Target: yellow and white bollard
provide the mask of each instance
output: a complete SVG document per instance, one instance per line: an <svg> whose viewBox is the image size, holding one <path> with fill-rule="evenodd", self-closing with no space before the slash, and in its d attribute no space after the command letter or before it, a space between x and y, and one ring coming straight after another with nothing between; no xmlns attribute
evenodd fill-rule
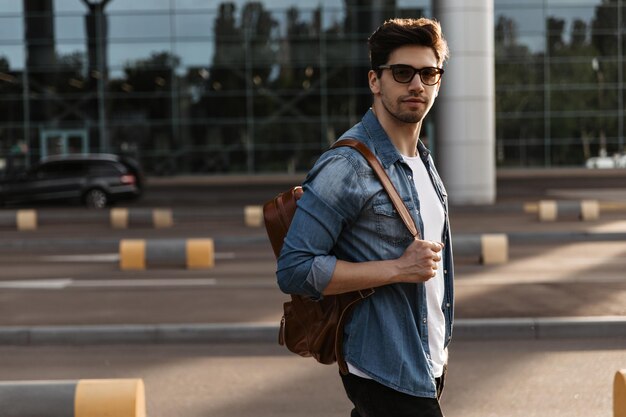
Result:
<svg viewBox="0 0 626 417"><path fill-rule="evenodd" d="M262 206L258 205L252 205L244 207L244 213L245 225L249 227L261 227L264 221L263 214L263 210Z"/></svg>
<svg viewBox="0 0 626 417"><path fill-rule="evenodd" d="M481 262L485 265L503 264L508 262L508 252L509 246L507 234L485 234L481 236L481 245L482 249L481 254Z"/></svg>
<svg viewBox="0 0 626 417"><path fill-rule="evenodd" d="M140 209L114 208L110 210L110 224L115 229L126 229L132 226L145 226L157 228L167 228L172 227L173 223L172 209Z"/></svg>
<svg viewBox="0 0 626 417"><path fill-rule="evenodd" d="M142 270L153 267L183 267L189 269L206 269L214 267L214 243L211 238L203 239L155 239L151 240L139 239L125 239L120 241L119 249L120 269L125 270Z"/></svg>
<svg viewBox="0 0 626 417"><path fill-rule="evenodd" d="M535 205L531 204L526 204L523 209L527 212L532 212L536 210L539 220L543 222L551 222L556 221L559 216L567 216L572 217L577 216L579 220L586 221L590 221L599 220L601 204L596 200L568 201L542 200Z"/></svg>
<svg viewBox="0 0 626 417"><path fill-rule="evenodd" d="M614 379L613 396L613 413L614 417L626 417L626 368L616 372Z"/></svg>
<svg viewBox="0 0 626 417"><path fill-rule="evenodd" d="M94 379L92 380L64 381L34 381L0 382L0 404L2 404L1 417L21 417L25 416L54 417L146 417L145 389L143 379Z"/></svg>
<svg viewBox="0 0 626 417"><path fill-rule="evenodd" d="M509 249L508 236L505 234L479 234L475 235L458 235L453 238L454 249L454 253L460 257L467 257L486 265L494 265L508 263L509 255Z"/></svg>

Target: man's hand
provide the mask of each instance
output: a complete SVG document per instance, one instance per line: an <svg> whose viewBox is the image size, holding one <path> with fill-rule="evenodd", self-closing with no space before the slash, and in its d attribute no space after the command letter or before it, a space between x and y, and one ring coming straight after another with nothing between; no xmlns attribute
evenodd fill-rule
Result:
<svg viewBox="0 0 626 417"><path fill-rule="evenodd" d="M402 282L414 283L427 281L436 276L437 264L441 259L440 253L444 247L442 243L420 240L414 240L400 258L380 261L358 262L350 262L338 260L330 282L324 291L324 295L338 294L358 290Z"/></svg>
<svg viewBox="0 0 626 417"><path fill-rule="evenodd" d="M398 276L395 278L400 282L425 282L437 275L438 262L442 259L440 253L444 247L443 243L431 241L419 240L416 239L405 251L401 257L396 260L398 269Z"/></svg>

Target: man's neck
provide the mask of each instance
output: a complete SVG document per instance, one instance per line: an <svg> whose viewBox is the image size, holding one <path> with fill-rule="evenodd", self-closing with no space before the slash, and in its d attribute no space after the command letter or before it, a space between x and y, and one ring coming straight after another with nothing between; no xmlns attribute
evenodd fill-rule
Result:
<svg viewBox="0 0 626 417"><path fill-rule="evenodd" d="M400 154L411 157L416 156L416 151L422 124L421 121L417 123L408 123L402 122L396 119L391 115L380 105L378 107L374 102L372 109L379 122L387 134L392 143Z"/></svg>

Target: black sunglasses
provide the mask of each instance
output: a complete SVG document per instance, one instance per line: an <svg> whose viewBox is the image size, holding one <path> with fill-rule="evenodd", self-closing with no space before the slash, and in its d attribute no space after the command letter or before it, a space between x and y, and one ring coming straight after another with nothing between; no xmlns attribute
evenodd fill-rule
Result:
<svg viewBox="0 0 626 417"><path fill-rule="evenodd" d="M409 65L403 64L394 64L390 65L382 65L378 67L379 70L390 69L394 80L399 83L409 83L414 79L415 74L419 74L421 82L425 85L431 86L437 84L440 80L444 72L443 68L431 67L426 67L419 69L417 69Z"/></svg>

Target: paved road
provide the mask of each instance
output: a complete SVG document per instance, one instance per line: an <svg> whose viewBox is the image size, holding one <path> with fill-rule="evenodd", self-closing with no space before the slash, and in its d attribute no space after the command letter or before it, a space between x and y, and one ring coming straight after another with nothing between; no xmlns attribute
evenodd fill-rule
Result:
<svg viewBox="0 0 626 417"><path fill-rule="evenodd" d="M148 416L153 417L348 417L350 405L344 397L335 366L320 366L312 360L297 357L272 344L240 344L236 345L180 345L61 347L0 347L0 380L82 379L87 378L143 378L146 385ZM457 342L452 343L449 377L442 405L447 417L612 417L612 384L615 371L626 367L626 339L597 340L585 340Z"/></svg>
<svg viewBox="0 0 626 417"><path fill-rule="evenodd" d="M84 210L45 207L53 213L36 232L1 231L0 253L0 325L249 322L277 322L284 298L274 286L274 261L263 231L242 226L243 204L259 204L287 187L285 182L268 185L238 183L234 186L198 184L181 187L161 181L135 207L174 207L176 226L171 229L146 229L113 230L102 220L84 219ZM0 346L0 380L142 377L146 382L150 417L262 416L348 416L349 405L343 396L334 367L326 367L293 356L271 344L208 345L190 344L183 345L83 346ZM452 345L450 377L443 404L448 417L545 417L611 417L611 385L614 372L626 366L626 338L614 339L525 340L477 342L458 340ZM622 240L593 242L558 240L512 242L509 264L483 267L474 260L457 259L457 318L626 315L626 243ZM495 207L453 208L452 219L455 233L521 232L626 232L624 213L604 213L599 221L585 223L571 219L543 225L521 210L522 202L547 196L563 198L599 197L626 201L624 189L626 174L605 177L595 173L588 177L510 178L499 182L500 201ZM215 236L219 262L213 270L195 271L168 268L135 272L119 271L115 257L119 238L183 238Z"/></svg>
<svg viewBox="0 0 626 417"><path fill-rule="evenodd" d="M251 199L261 200L263 194L271 195L284 184L272 186L239 186L224 203L203 207L199 200L188 201L188 206L175 206L175 226L168 229L154 229L144 226L121 230L111 230L104 215L78 209L46 208L42 212L47 221L35 232L3 231L0 242L0 326L13 325L239 322L276 322L280 319L282 302L287 298L277 290L274 277L275 261L263 229L245 227L243 220L243 204ZM474 259L456 258L456 317L463 318L626 315L626 242L621 240L598 242L566 240L536 241L511 241L509 262L505 265L483 266ZM119 271L117 248L121 238L187 238L212 236L216 241L216 267L210 270L191 271L180 268L160 268L137 272ZM564 221L543 225L531 215L523 213L519 204L518 211L496 207L459 209L452 215L455 233L520 232L530 233L599 232L626 232L626 221L623 213L611 213L594 222ZM188 190L189 198L217 199L224 187L198 185L195 193ZM167 192L167 187L152 196L156 200L169 198L181 205L178 187Z"/></svg>

